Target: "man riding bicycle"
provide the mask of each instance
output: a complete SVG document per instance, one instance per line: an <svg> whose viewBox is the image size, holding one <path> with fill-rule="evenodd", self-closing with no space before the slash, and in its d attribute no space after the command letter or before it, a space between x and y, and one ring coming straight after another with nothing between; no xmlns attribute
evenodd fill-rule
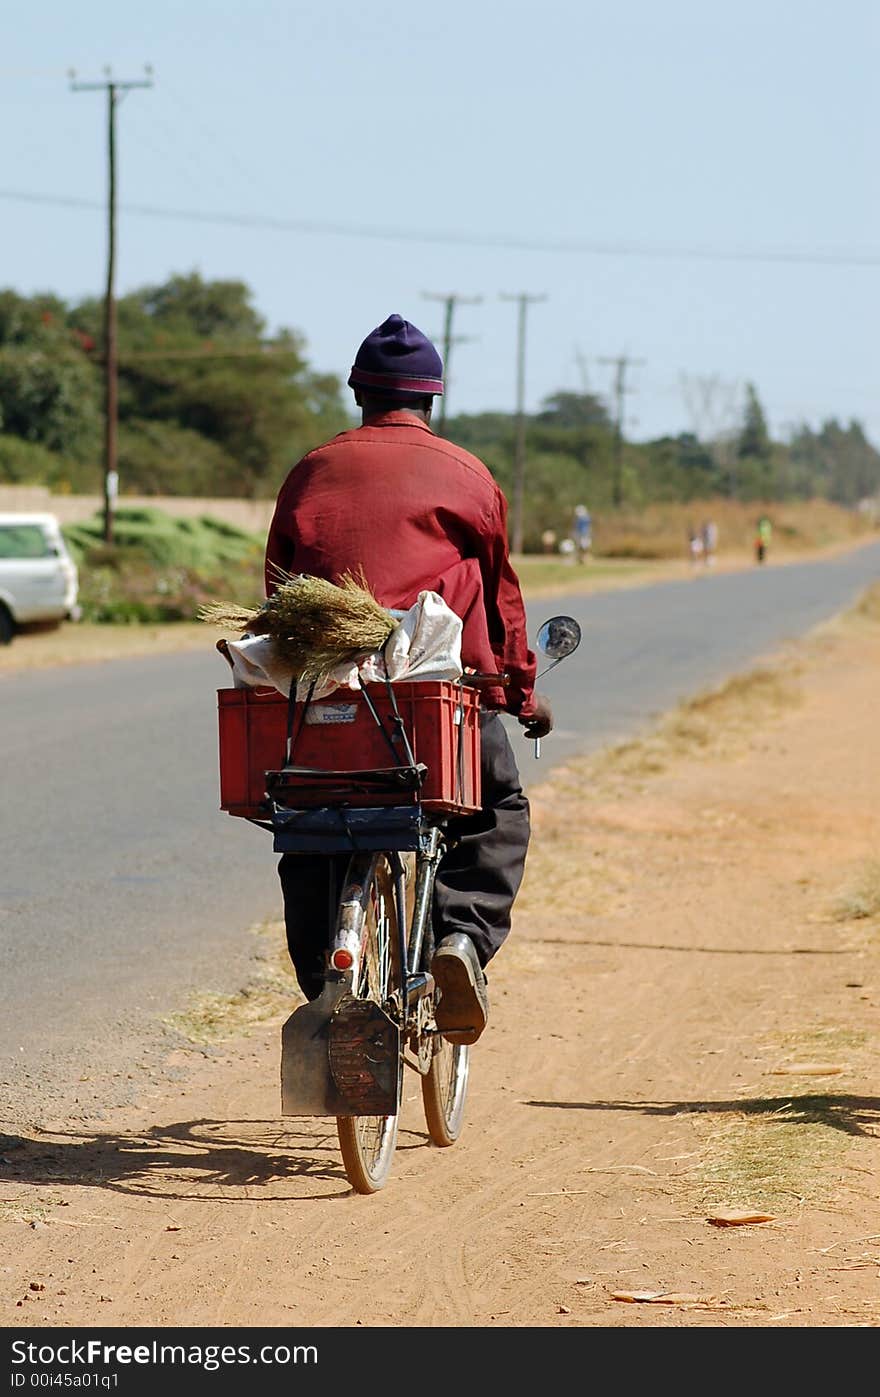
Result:
<svg viewBox="0 0 880 1397"><path fill-rule="evenodd" d="M521 588L509 561L505 498L483 462L431 431L432 399L443 392L442 363L435 346L412 324L393 314L361 342L348 381L362 415L361 427L341 433L294 465L279 493L267 541L265 580L268 595L282 574L307 574L338 582L345 573L361 570L371 591L385 607L407 610L425 589L438 593L462 620L462 664L478 673L505 673L508 683L484 690L481 723L482 813L449 821L449 848L437 871L432 912L437 948L430 968L441 993L436 1016L438 1030L451 1042L474 1043L486 1027L488 1002L484 970L509 933L512 906L521 882L529 838L529 809L499 710L515 715L529 737L541 737L553 728L549 703L534 692L535 658L528 645ZM302 991L312 1000L322 990L330 908L346 862L344 856L313 857L287 853L279 861L289 951Z"/></svg>

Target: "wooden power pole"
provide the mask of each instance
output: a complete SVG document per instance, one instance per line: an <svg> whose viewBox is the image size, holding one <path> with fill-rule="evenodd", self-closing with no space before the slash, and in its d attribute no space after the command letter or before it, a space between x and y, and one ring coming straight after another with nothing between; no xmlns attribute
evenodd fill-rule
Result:
<svg viewBox="0 0 880 1397"><path fill-rule="evenodd" d="M524 530L525 438L525 364L527 308L529 304L546 300L546 294L532 295L525 293L508 294L503 292L500 299L518 302L516 415L513 501L511 539L511 552L520 554L523 550Z"/></svg>
<svg viewBox="0 0 880 1397"><path fill-rule="evenodd" d="M104 429L104 542L113 542L113 516L118 487L117 449L118 385L116 305L115 292L116 242L116 111L119 100L131 89L152 87L151 69L146 67L147 78L141 80L119 81L108 74L105 80L92 83L76 82L74 72L70 71L71 91L107 91L108 187L108 243L104 321L105 420Z"/></svg>
<svg viewBox="0 0 880 1397"><path fill-rule="evenodd" d="M477 304L482 302L482 296L464 296L458 293L444 293L422 292L425 299L443 302L445 307L442 357L443 361L444 392L441 397L438 430L442 436L448 411L448 396L450 380L450 364L452 347L454 343L462 342L465 337L457 337L453 335L453 321L454 311L457 304Z"/></svg>
<svg viewBox="0 0 880 1397"><path fill-rule="evenodd" d="M644 364L645 360L632 358L625 354L614 357L599 358L598 363L615 366L614 394L615 402L614 468L612 480L612 505L618 509L623 503L623 452L624 398L628 389L626 385L626 367Z"/></svg>

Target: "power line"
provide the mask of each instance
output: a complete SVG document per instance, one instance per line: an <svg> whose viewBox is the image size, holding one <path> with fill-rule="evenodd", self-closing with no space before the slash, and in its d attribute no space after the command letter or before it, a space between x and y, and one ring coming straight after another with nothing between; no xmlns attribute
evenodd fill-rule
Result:
<svg viewBox="0 0 880 1397"><path fill-rule="evenodd" d="M761 263L842 267L880 267L880 252L824 252L820 250L742 249L626 243L621 241L554 240L515 238L500 234L482 234L459 231L431 231L281 218L271 216L214 212L140 204L123 204L119 206L127 215L308 235L461 246L563 254L693 261ZM26 191L0 189L0 199L30 204L98 211L104 207L98 200L71 195L52 195Z"/></svg>
<svg viewBox="0 0 880 1397"><path fill-rule="evenodd" d="M501 293L500 299L518 303L517 336L517 393L514 470L513 513L511 545L513 553L521 553L523 549L523 513L525 470L525 353L527 308L529 304L547 300L546 294L531 294L523 292L515 294Z"/></svg>
<svg viewBox="0 0 880 1397"><path fill-rule="evenodd" d="M624 400L626 392L631 391L626 384L626 371L629 366L641 365L645 363L645 359L636 359L624 354L613 357L599 357L598 362L602 364L613 365L615 369L614 392L615 398L614 471L612 481L612 504L619 508L623 500L623 434Z"/></svg>
<svg viewBox="0 0 880 1397"><path fill-rule="evenodd" d="M158 361L182 359L195 360L210 360L217 359L299 357L300 351L272 346L245 349L175 350L123 351L119 357L119 362L123 364L154 360Z"/></svg>
<svg viewBox="0 0 880 1397"><path fill-rule="evenodd" d="M71 90L75 92L88 91L105 91L107 96L108 186L107 210L108 218L108 241L104 323L105 411L104 458L104 541L110 543L113 539L113 510L118 488L117 455L117 404L118 386L116 305L115 298L116 226L116 111L119 102L133 89L152 87L152 69L146 66L146 79L121 81L113 78L107 68L105 80L89 83L77 82L74 69L69 72Z"/></svg>
<svg viewBox="0 0 880 1397"><path fill-rule="evenodd" d="M218 131L202 120L197 110L190 106L173 87L170 87L163 77L162 91L169 95L185 116L187 126L199 133L222 161L222 175L224 183L228 181L230 164L248 182L251 188L261 199L265 197L267 191L263 184L255 178L253 164L247 161L227 142L222 141L218 136ZM221 174L221 166L216 162L214 168Z"/></svg>
<svg viewBox="0 0 880 1397"><path fill-rule="evenodd" d="M454 336L452 330L454 311L457 304L477 304L482 302L483 296L465 296L459 293L445 293L423 292L423 298L443 302L445 307L443 341L443 350L444 392L441 398L438 431L443 434L448 408L447 404L450 379L450 365L452 345L462 340L461 336Z"/></svg>

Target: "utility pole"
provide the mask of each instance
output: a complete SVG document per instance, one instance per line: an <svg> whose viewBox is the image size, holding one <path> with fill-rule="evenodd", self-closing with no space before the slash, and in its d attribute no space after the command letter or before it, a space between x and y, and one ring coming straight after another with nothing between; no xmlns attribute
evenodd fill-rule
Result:
<svg viewBox="0 0 880 1397"><path fill-rule="evenodd" d="M718 374L704 375L692 375L681 373L680 380L683 398L697 439L707 447L721 479L734 499L737 493L735 445L734 440L736 424L740 414L740 402L744 388L738 381L722 380Z"/></svg>
<svg viewBox="0 0 880 1397"><path fill-rule="evenodd" d="M576 346L574 356L578 367L581 384L581 391L583 395L587 395L590 391L589 383L588 362L587 357L580 348Z"/></svg>
<svg viewBox="0 0 880 1397"><path fill-rule="evenodd" d="M104 542L113 542L113 514L118 491L117 446L118 386L116 304L115 297L116 227L116 111L118 103L131 89L152 87L152 69L145 65L146 79L122 81L113 78L107 68L105 80L92 83L77 83L75 71L69 70L71 91L107 91L108 183L108 244L104 322L105 417L104 448Z"/></svg>
<svg viewBox="0 0 880 1397"><path fill-rule="evenodd" d="M439 401L439 408L436 429L440 435L444 435L445 423L448 413L449 375L444 372L444 392ZM462 344L475 342L479 337L468 335L452 335L445 346L444 353L444 365L446 363L452 347Z"/></svg>
<svg viewBox="0 0 880 1397"><path fill-rule="evenodd" d="M523 293L501 293L501 300L515 301L518 305L517 362L517 393L512 524L511 535L511 552L521 553L523 548L524 522L523 518L525 471L525 357L527 308L529 304L547 300L546 294L533 294Z"/></svg>
<svg viewBox="0 0 880 1397"><path fill-rule="evenodd" d="M438 428L441 435L443 434L447 412L448 391L450 380L450 364L452 344L462 342L464 337L453 336L452 330L454 311L457 304L477 304L482 302L483 296L465 296L458 293L444 293L422 292L424 299L444 302L445 307L443 341L443 351L444 393L441 398Z"/></svg>
<svg viewBox="0 0 880 1397"><path fill-rule="evenodd" d="M615 380L614 384L615 404L614 470L612 482L612 503L614 507L620 507L623 501L623 441L624 397L628 389L626 385L626 372L628 367L645 364L646 360L633 358L625 354L617 356L599 358L598 363L615 366Z"/></svg>

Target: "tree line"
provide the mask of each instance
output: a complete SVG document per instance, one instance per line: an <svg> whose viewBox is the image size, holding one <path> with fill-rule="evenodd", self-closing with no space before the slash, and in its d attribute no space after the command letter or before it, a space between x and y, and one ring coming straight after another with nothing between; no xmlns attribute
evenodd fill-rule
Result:
<svg viewBox="0 0 880 1397"><path fill-rule="evenodd" d="M312 369L302 334L286 328L270 335L245 282L204 279L194 272L131 292L118 301L119 369L119 468L122 493L272 498L291 465L307 450L355 422L351 400L339 377ZM537 548L542 533L581 502L599 512L611 510L616 485L630 510L658 501L688 501L720 496L758 501L822 497L850 507L880 491L880 456L858 421L826 420L817 431L803 423L784 441L772 440L757 390L751 383L745 390L737 421L727 431L701 437L690 431L645 442L619 441L605 404L595 394L559 390L528 417L525 493L526 547ZM58 491L98 493L102 486L102 301L93 297L71 304L50 293L24 297L8 289L0 293L0 483L37 483ZM453 416L446 421L444 434L483 458L509 496L513 490L515 415L495 412Z"/></svg>
<svg viewBox="0 0 880 1397"><path fill-rule="evenodd" d="M585 503L594 514L612 512L616 482L620 482L624 510L633 511L653 503L701 501L719 497L754 502L823 498L850 508L880 493L880 455L858 421L826 420L818 430L800 424L785 443L772 440L756 388L747 384L738 421L730 429L708 440L689 431L640 443L619 441L605 405L593 394L562 391L550 396L527 422L527 467L524 490L527 549L537 549L543 531L558 529L560 518L569 521L576 504ZM514 485L515 419L507 414L486 413L449 418L446 435L486 461L510 499Z"/></svg>
<svg viewBox="0 0 880 1397"><path fill-rule="evenodd" d="M316 373L308 364L303 336L286 328L270 336L242 281L206 281L194 272L131 293L118 300L118 457L121 490L128 493L271 497L290 465L319 440L347 427L351 420L337 376ZM103 301L90 298L71 305L50 294L23 297L9 290L0 293L0 481L43 483L58 491L93 492L102 490L103 371L101 357Z"/></svg>

